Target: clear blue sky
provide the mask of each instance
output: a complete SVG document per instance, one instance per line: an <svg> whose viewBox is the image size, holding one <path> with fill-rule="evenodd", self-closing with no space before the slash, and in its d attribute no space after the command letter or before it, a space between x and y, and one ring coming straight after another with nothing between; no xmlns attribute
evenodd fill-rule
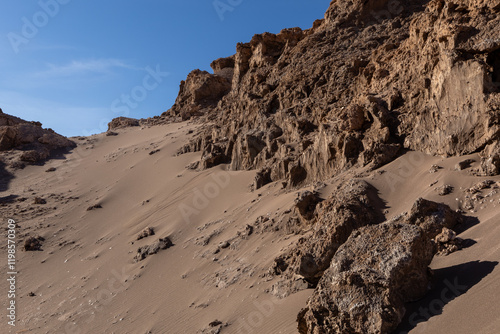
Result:
<svg viewBox="0 0 500 334"><path fill-rule="evenodd" d="M235 54L236 42L248 42L254 34L267 31L277 33L283 28L295 27L310 28L315 19L322 18L330 0L175 0L29 0L23 1L4 1L0 15L0 105L4 112L29 120L36 120L64 135L86 135L105 131L107 122L115 117L124 115L137 118L158 115L171 107L177 95L180 83L192 69L198 68L210 71L211 60ZM160 72L152 77L151 72Z"/></svg>

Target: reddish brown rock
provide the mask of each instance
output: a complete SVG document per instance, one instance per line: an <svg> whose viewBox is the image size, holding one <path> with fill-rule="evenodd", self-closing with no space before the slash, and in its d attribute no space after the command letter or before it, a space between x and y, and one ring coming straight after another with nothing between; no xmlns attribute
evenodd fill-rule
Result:
<svg viewBox="0 0 500 334"><path fill-rule="evenodd" d="M228 93L231 88L231 81L227 73L231 73L231 70L222 72L221 71L230 68L231 63L227 64L221 61L217 61L213 64L217 74L211 74L205 71L195 70L190 73L185 81L181 81L179 94L174 105L168 112L173 116L180 115L183 121L195 116L203 115L215 107L221 98Z"/></svg>

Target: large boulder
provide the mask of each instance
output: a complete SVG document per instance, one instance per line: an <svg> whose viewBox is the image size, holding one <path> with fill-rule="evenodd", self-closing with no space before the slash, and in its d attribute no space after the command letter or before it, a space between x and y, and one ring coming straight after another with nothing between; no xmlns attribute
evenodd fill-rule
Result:
<svg viewBox="0 0 500 334"><path fill-rule="evenodd" d="M324 201L316 205L316 221L312 228L313 232L301 238L293 248L278 257L271 268L271 274L280 275L280 281L273 286L272 293L279 297L284 297L301 289L309 287L314 287L328 268L336 251L349 237L354 230L367 225L379 223L384 220L377 208L377 199L376 190L364 181L358 180L353 180L339 185L332 195ZM297 280L307 282L301 285L298 289Z"/></svg>
<svg viewBox="0 0 500 334"><path fill-rule="evenodd" d="M411 300L416 300L425 294L429 282L428 267L434 254L431 242L419 226L395 222L389 222L378 225L365 227L354 232L343 246L339 248L332 261L330 268L326 271L309 301L306 308L301 311L298 317L298 329L301 334L353 334L357 333L372 334L390 333L401 321L405 312L404 303Z"/></svg>
<svg viewBox="0 0 500 334"><path fill-rule="evenodd" d="M313 295L298 316L299 330L300 334L319 334L334 333L345 334L356 333L379 334L389 333L399 325L405 312L404 303L418 299L424 295L429 283L428 266L438 249L436 243L440 234L462 222L462 216L450 209L447 205L419 198L408 213L404 213L385 223L362 227L352 232L348 240L340 246L333 257L329 267L323 274Z"/></svg>

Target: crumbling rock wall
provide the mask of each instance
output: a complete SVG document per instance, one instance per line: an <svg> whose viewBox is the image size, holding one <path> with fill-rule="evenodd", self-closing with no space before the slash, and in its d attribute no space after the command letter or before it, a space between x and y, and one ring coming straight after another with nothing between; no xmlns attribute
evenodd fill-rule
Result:
<svg viewBox="0 0 500 334"><path fill-rule="evenodd" d="M353 166L377 167L394 159L402 148L445 156L483 152L485 163L484 174L498 173L495 156L490 147L499 141L500 79L500 1L464 0L415 0L402 2L391 0L348 1L332 1L324 19L316 21L310 30L287 29L275 35L268 33L257 35L248 43L240 43L234 56L217 60L212 65L215 74L195 72L188 77L171 112L186 116L201 114L218 125L212 125L179 152L202 151L201 168L208 168L220 163L229 163L233 170L258 169L257 188L271 181L285 180L293 187L330 177ZM197 82L210 82L213 90L200 99L193 98L203 85Z"/></svg>

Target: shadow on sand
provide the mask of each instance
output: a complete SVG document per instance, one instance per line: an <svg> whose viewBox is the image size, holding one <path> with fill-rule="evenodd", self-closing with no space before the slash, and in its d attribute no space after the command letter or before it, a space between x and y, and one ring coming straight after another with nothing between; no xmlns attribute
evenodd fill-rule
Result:
<svg viewBox="0 0 500 334"><path fill-rule="evenodd" d="M444 306L456 298L464 294L471 288L492 272L499 262L483 261L473 261L462 264L435 270L433 280L433 287L424 298L415 302L405 304L406 312L402 322L394 333L397 334L405 334L416 327L419 323L427 321L434 316L442 314Z"/></svg>
<svg viewBox="0 0 500 334"><path fill-rule="evenodd" d="M14 177L15 176L6 170L6 165L4 162L0 160L0 192L3 192L8 190L11 181ZM2 198L3 197L0 197L0 202Z"/></svg>

